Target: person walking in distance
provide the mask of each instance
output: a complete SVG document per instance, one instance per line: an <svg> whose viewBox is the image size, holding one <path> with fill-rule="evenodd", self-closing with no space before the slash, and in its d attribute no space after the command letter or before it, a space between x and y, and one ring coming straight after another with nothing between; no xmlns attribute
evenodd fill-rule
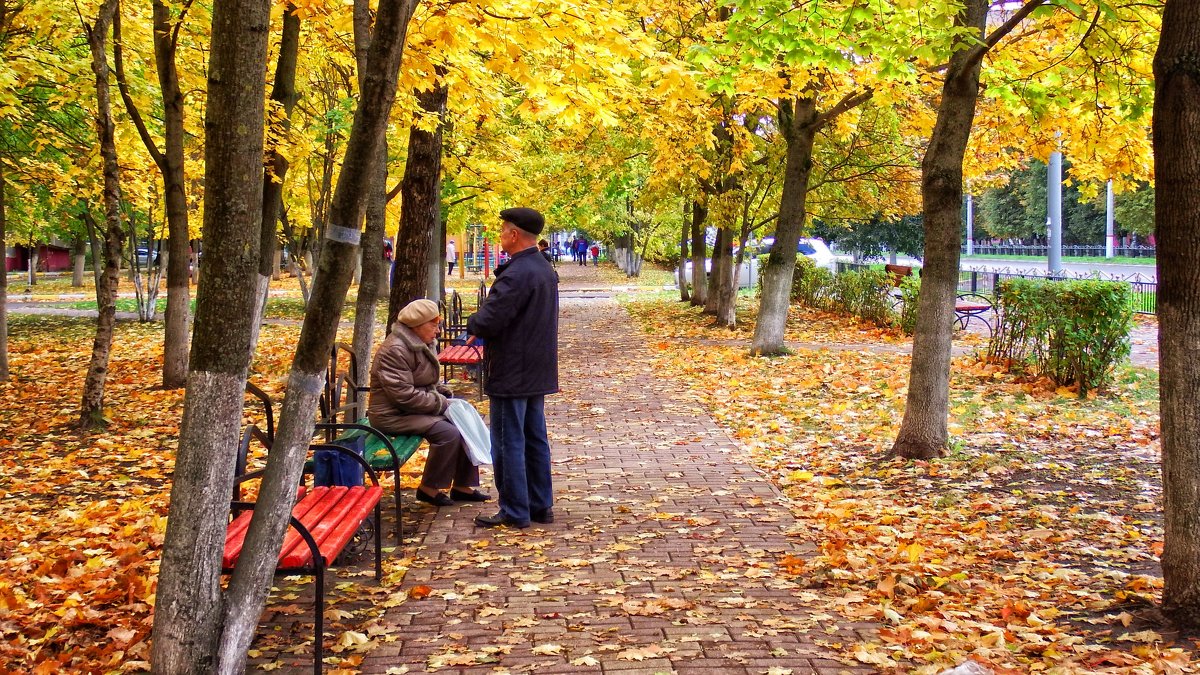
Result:
<svg viewBox="0 0 1200 675"><path fill-rule="evenodd" d="M545 396L558 392L558 292L555 271L538 250L537 239L544 226L544 217L534 209L521 207L501 210L500 246L511 258L495 270L495 281L478 311L467 320L468 344L478 337L486 340L483 363L486 374L486 391L490 399L490 423L494 473L500 509L493 515L476 516L475 523L484 527L504 526L526 528L531 522L553 523L553 495L549 446L544 409Z"/></svg>
<svg viewBox="0 0 1200 675"><path fill-rule="evenodd" d="M579 265L586 266L588 251L588 241L584 238L580 238L576 244L577 262Z"/></svg>
<svg viewBox="0 0 1200 675"><path fill-rule="evenodd" d="M452 239L447 241L446 250L446 260L448 267L447 276L452 275L457 261L456 243Z"/></svg>

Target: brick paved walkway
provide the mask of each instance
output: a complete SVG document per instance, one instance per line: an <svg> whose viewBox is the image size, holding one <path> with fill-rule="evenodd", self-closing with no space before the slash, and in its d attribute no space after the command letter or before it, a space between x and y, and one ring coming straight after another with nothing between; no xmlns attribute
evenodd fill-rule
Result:
<svg viewBox="0 0 1200 675"><path fill-rule="evenodd" d="M476 529L471 519L495 505L468 505L426 511L424 538L403 584L412 593L429 595L389 609L382 622L402 626L399 640L370 651L362 663L363 672L472 672L767 673L813 673L872 672L867 666L839 662L820 644L855 639L854 633L870 635L871 626L851 625L805 608L817 596L776 567L782 555L806 555L806 543L787 535L794 523L778 492L741 457L735 444L680 387L656 378L624 312L611 299L563 300L561 338L563 393L548 399L547 412L555 463L556 523L521 531Z"/></svg>

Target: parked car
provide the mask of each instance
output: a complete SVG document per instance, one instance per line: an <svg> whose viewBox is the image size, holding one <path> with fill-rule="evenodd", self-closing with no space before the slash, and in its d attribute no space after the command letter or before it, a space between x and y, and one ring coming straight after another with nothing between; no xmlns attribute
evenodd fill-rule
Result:
<svg viewBox="0 0 1200 675"><path fill-rule="evenodd" d="M816 266L836 272L836 257L824 241L817 238L799 238L797 246L797 252L809 258ZM769 253L776 242L774 237L765 237L758 246L758 251L760 255Z"/></svg>
<svg viewBox="0 0 1200 675"><path fill-rule="evenodd" d="M752 256L744 259L739 271L738 286L741 288L751 288L756 283L758 276L758 261ZM685 277L690 280L692 271L692 261L689 260L685 262ZM710 257L705 260L705 268L706 276L711 273L711 269L712 261Z"/></svg>

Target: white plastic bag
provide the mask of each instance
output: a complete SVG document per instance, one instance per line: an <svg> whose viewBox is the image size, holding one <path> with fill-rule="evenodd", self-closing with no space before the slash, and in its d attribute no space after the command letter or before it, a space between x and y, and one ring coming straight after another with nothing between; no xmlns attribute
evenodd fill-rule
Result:
<svg viewBox="0 0 1200 675"><path fill-rule="evenodd" d="M477 410L467 400L458 398L451 398L446 413L447 418L458 428L465 441L468 456L474 465L492 464L490 432Z"/></svg>

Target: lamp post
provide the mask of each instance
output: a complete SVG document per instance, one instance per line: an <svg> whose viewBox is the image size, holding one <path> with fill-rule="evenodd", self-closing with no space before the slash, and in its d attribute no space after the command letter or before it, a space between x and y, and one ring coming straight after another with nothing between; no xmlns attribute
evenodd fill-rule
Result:
<svg viewBox="0 0 1200 675"><path fill-rule="evenodd" d="M1047 221L1048 229L1048 271L1051 276L1059 276L1062 271L1061 255L1062 239L1062 152L1056 151L1051 153L1048 168L1048 198L1047 203L1048 217Z"/></svg>

